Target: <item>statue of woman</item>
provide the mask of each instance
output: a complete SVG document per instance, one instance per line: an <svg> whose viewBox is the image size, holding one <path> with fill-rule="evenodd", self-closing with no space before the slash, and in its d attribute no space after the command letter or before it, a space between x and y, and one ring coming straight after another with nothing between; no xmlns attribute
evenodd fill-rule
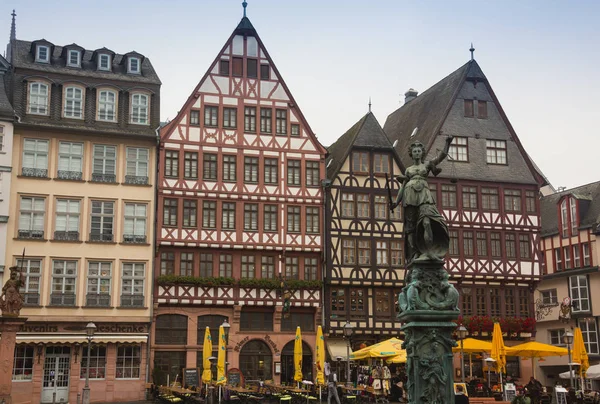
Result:
<svg viewBox="0 0 600 404"><path fill-rule="evenodd" d="M409 146L409 153L413 160L414 164L406 169L405 176L398 179L402 184L398 192L395 202L391 204L391 210L402 204L404 211L405 255L408 262L415 260L442 260L448 250L449 238L447 224L438 211L428 186L427 179L430 172L437 176L442 170L436 166L447 157L450 145L453 140L453 136L447 136L443 150L437 157L429 161L425 161L425 146L417 140Z"/></svg>

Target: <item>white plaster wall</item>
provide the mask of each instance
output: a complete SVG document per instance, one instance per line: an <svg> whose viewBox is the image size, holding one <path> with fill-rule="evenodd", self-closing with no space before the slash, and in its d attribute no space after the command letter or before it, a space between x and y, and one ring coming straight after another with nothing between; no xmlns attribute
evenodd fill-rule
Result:
<svg viewBox="0 0 600 404"><path fill-rule="evenodd" d="M3 128L3 146L0 152L0 215L4 221L9 214L10 191L11 183L12 155L13 139L13 126L12 122L0 121L0 124ZM7 236L7 223L0 220L0 285L4 285L3 272L5 263Z"/></svg>

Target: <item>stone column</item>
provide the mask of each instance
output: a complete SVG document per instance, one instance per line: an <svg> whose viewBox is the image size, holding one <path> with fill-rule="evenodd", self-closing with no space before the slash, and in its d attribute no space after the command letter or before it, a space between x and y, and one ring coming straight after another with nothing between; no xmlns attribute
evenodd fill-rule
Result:
<svg viewBox="0 0 600 404"><path fill-rule="evenodd" d="M448 281L448 275L441 261L428 260L414 262L408 265L409 273L406 280L407 283L399 297L400 310L399 321L403 323L401 328L405 334L404 346L407 351L407 377L408 403L413 404L445 404L454 402L453 379L452 347L456 345L452 335L457 325L452 321L457 320L459 313L457 306L458 292Z"/></svg>
<svg viewBox="0 0 600 404"><path fill-rule="evenodd" d="M12 402L11 394L12 384L12 378L14 359L14 353L16 341L16 335L19 330L20 332L21 327L27 320L26 318L11 316L0 316L0 332L1 336L0 343L0 402L4 401L7 404L11 404Z"/></svg>

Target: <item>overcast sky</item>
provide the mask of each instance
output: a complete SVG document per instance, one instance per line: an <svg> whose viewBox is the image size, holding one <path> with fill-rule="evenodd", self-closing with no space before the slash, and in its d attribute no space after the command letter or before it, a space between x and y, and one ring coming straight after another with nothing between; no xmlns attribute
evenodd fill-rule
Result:
<svg viewBox="0 0 600 404"><path fill-rule="evenodd" d="M598 157L600 138L595 120L600 116L600 1L450 0L304 0L248 0L248 15L319 140L327 147L368 111L368 98L372 98L372 109L382 126L387 116L400 106L405 91L411 86L421 93L468 61L470 43L474 42L476 59L485 73L525 148L554 186L571 187L600 180ZM0 12L0 33L8 40L11 9L17 11L17 38L27 40L45 38L58 46L75 42L88 49L107 47L119 53L135 50L150 58L162 81L161 119L173 118L242 17L241 0L109 0L97 1L65 0L2 0Z"/></svg>

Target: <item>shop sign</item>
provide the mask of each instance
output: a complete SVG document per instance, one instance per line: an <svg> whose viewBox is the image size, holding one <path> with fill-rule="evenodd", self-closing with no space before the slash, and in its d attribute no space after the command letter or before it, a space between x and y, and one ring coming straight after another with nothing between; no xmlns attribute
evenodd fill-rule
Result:
<svg viewBox="0 0 600 404"><path fill-rule="evenodd" d="M273 350L276 354L280 352L279 351L276 344L275 343L270 337L269 335L265 335L264 339L268 344L269 345L271 346Z"/></svg>
<svg viewBox="0 0 600 404"><path fill-rule="evenodd" d="M46 333L69 332L78 332L85 331L85 327L87 323L72 324L32 323L26 323L21 328L21 332L28 333ZM136 324L128 323L98 323L96 332L103 333L148 333L148 325L141 323Z"/></svg>

